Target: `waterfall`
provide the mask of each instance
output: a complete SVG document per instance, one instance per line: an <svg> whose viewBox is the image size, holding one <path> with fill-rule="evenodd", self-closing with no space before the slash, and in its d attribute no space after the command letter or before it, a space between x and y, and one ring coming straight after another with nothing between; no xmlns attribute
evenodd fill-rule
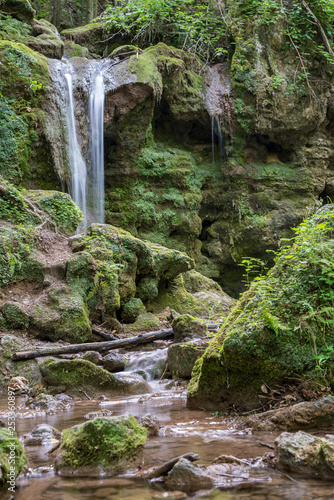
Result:
<svg viewBox="0 0 334 500"><path fill-rule="evenodd" d="M92 214L92 218L94 222L101 223L105 223L104 210L104 110L105 88L101 71L97 76L94 82L93 88L90 94L89 103L90 136L91 156L91 194L90 198Z"/></svg>
<svg viewBox="0 0 334 500"><path fill-rule="evenodd" d="M215 116L212 116L212 152L213 164L215 161L215 133L217 133L219 146L220 160L222 162L225 156L224 141L219 118L216 114Z"/></svg>
<svg viewBox="0 0 334 500"><path fill-rule="evenodd" d="M86 230L87 226L87 173L86 164L81 152L77 137L77 133L74 110L73 87L72 75L69 71L64 74L66 82L66 88L67 92L66 101L66 118L68 134L68 152L71 175L71 179L69 183L69 191L73 200L79 207L82 211L83 215L83 220L81 224L81 229Z"/></svg>

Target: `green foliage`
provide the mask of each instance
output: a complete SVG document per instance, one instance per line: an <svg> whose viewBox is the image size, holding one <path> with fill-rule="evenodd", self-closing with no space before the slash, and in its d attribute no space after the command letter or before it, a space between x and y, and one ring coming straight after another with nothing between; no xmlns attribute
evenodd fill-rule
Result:
<svg viewBox="0 0 334 500"><path fill-rule="evenodd" d="M0 39L7 40L13 40L17 42L23 41L30 35L31 31L31 27L25 22L20 21L14 18L9 15L0 14Z"/></svg>
<svg viewBox="0 0 334 500"><path fill-rule="evenodd" d="M28 459L25 453L23 445L19 440L14 432L8 429L0 429L0 460L1 466L0 487L6 484L8 485L12 475L13 470L15 478L23 471L24 467L28 462ZM9 396L14 397L14 393L8 392Z"/></svg>
<svg viewBox="0 0 334 500"><path fill-rule="evenodd" d="M17 189L7 182L0 176L0 182L7 194L0 193L0 218L11 222L15 224L35 224L40 220L36 217L34 217L28 209L28 205L24 197Z"/></svg>
<svg viewBox="0 0 334 500"><path fill-rule="evenodd" d="M131 36L133 41L151 44L166 40L173 45L195 53L206 59L212 57L219 57L227 52L225 48L227 40L226 22L222 13L220 13L216 4L210 0L123 0L107 7L104 16L107 22L107 26L110 30Z"/></svg>
<svg viewBox="0 0 334 500"><path fill-rule="evenodd" d="M51 218L57 225L60 231L66 234L70 235L74 233L82 219L82 212L72 200L68 194L57 192L50 192L50 194L46 191L40 200L38 206L43 210L50 214ZM38 191L36 191L36 195L33 199L38 198ZM28 193L34 193L33 191Z"/></svg>

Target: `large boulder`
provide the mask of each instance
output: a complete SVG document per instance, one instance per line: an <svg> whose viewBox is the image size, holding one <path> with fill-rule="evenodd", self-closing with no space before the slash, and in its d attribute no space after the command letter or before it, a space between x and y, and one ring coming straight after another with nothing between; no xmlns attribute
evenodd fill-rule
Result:
<svg viewBox="0 0 334 500"><path fill-rule="evenodd" d="M187 314L176 317L172 322L172 326L174 333L174 339L176 343L206 337L208 330L206 323L202 320L193 317Z"/></svg>
<svg viewBox="0 0 334 500"><path fill-rule="evenodd" d="M277 256L275 267L264 277L253 282L250 287L237 304L201 359L197 361L188 390L188 406L216 409L226 409L232 406L239 408L255 408L263 400L259 397L263 383L272 387L283 382L286 377L297 375L305 375L333 387L334 381L333 375L334 371L332 352L328 346L333 344L334 334L332 323L332 294L324 291L331 289L332 277L332 264L334 256L333 234L334 222L334 205L326 205L296 230L297 235L291 246L283 246ZM314 310L312 304L318 304ZM327 326L323 329L324 321Z"/></svg>
<svg viewBox="0 0 334 500"><path fill-rule="evenodd" d="M140 454L147 438L147 433L145 428L141 426L133 416L126 415L124 416L104 418L99 417L84 423L63 431L60 450L55 463L56 470L60 475L110 476L125 472L129 468L141 462Z"/></svg>
<svg viewBox="0 0 334 500"><path fill-rule="evenodd" d="M33 20L35 13L34 9L33 9L29 0L2 0L1 5L1 12L7 13L16 18L20 20L30 22Z"/></svg>
<svg viewBox="0 0 334 500"><path fill-rule="evenodd" d="M64 44L59 35L58 34L56 27L44 19L34 20L32 23L32 33L33 37L29 37L25 42L29 47L38 52L49 58L57 59L61 59L64 53Z"/></svg>

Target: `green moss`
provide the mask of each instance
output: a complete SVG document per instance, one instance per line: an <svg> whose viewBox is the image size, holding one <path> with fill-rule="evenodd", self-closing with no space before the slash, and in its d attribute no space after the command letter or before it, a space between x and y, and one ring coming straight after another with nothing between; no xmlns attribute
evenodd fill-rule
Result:
<svg viewBox="0 0 334 500"><path fill-rule="evenodd" d="M67 468L74 471L86 466L91 466L105 474L115 473L123 471L126 466L127 461L136 456L142 449L147 438L147 433L146 429L140 426L134 417L127 415L126 416L107 418L97 418L63 431L60 452L60 458L57 459L56 469Z"/></svg>
<svg viewBox="0 0 334 500"><path fill-rule="evenodd" d="M157 317L150 313L145 313L139 315L135 322L129 325L123 324L123 332L128 333L147 332L159 330L161 327L161 323Z"/></svg>
<svg viewBox="0 0 334 500"><path fill-rule="evenodd" d="M82 219L82 213L72 200L69 194L53 191L46 191L37 190L33 191L26 191L26 197L37 203L38 207L48 213L53 221L57 224L58 229L66 235L70 235L74 233Z"/></svg>
<svg viewBox="0 0 334 500"><path fill-rule="evenodd" d="M125 304L122 309L122 317L123 321L130 323L132 323L136 321L137 317L141 314L145 313L145 308L140 298L130 298Z"/></svg>
<svg viewBox="0 0 334 500"><path fill-rule="evenodd" d="M14 18L9 15L0 14L0 39L7 40L12 40L18 42L22 42L30 35L31 31L31 26L27 23Z"/></svg>
<svg viewBox="0 0 334 500"><path fill-rule="evenodd" d="M0 485L8 484L15 486L15 479L23 470L28 461L28 459L25 453L23 445L19 440L13 431L5 429L0 429L0 458L1 468ZM13 485L9 482L13 480Z"/></svg>
<svg viewBox="0 0 334 500"><path fill-rule="evenodd" d="M2 312L5 319L10 328L19 329L27 329L29 325L29 317L27 313L16 304L7 302L3 305Z"/></svg>

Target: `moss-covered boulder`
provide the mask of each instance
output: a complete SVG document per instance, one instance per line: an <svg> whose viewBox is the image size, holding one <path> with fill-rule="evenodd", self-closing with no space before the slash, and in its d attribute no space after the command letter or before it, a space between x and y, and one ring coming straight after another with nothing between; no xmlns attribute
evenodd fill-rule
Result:
<svg viewBox="0 0 334 500"><path fill-rule="evenodd" d="M105 22L101 21L99 22L91 23L86 25L68 29L61 31L61 38L64 40L65 44L69 41L71 41L78 45L80 45L87 48L89 52L92 57L97 57L102 56L106 45L101 43L103 39L107 38L106 33L106 26Z"/></svg>
<svg viewBox="0 0 334 500"><path fill-rule="evenodd" d="M15 433L10 430L0 428L0 472L1 470L0 479L0 486L7 484L9 489L11 487L15 489L15 480L17 477L23 470L28 461L22 444L17 437Z"/></svg>
<svg viewBox="0 0 334 500"><path fill-rule="evenodd" d="M70 195L56 191L33 190L25 191L25 197L30 200L36 203L39 208L44 211L50 216L51 220L55 222L59 230L66 235L73 235L82 219L82 213L78 207L73 201Z"/></svg>
<svg viewBox="0 0 334 500"><path fill-rule="evenodd" d="M145 313L145 307L142 302L141 299L137 298L130 298L123 307L122 312L122 320L128 323L132 323L136 321L137 317L141 314Z"/></svg>
<svg viewBox="0 0 334 500"><path fill-rule="evenodd" d="M309 378L311 382L321 380L322 384L333 386L334 375L334 360L333 355L334 331L332 323L332 290L334 247L334 205L326 205L297 229L295 239L287 246L283 246L276 257L275 267L264 277L254 281L235 307L201 359L196 363L188 390L188 406L193 407L203 407L213 409L226 409L233 405L239 408L254 408L262 401L259 397L262 384L266 383L272 388L283 382L285 378L297 375Z"/></svg>
<svg viewBox="0 0 334 500"><path fill-rule="evenodd" d="M94 394L101 393L116 396L122 395L141 394L151 392L145 381L131 380L128 381L112 374L101 367L89 361L80 358L71 360L61 360L53 358L46 358L39 366L44 381L48 387L55 387L75 391L82 389L90 391Z"/></svg>
<svg viewBox="0 0 334 500"><path fill-rule="evenodd" d="M199 319L191 316L187 314L176 317L172 323L172 327L174 332L174 336L175 342L179 342L206 337L208 330L207 326L204 320Z"/></svg>
<svg viewBox="0 0 334 500"><path fill-rule="evenodd" d="M24 43L34 50L40 53L49 58L57 59L61 59L64 53L64 43L59 37L55 26L43 19L38 20L34 20L32 24L32 34L35 36L27 38Z"/></svg>
<svg viewBox="0 0 334 500"><path fill-rule="evenodd" d="M64 285L57 285L52 287L44 294L37 298L30 313L30 319L29 330L37 337L53 341L62 340L73 343L78 343L85 342L89 339L91 332L87 307L81 295L76 291Z"/></svg>
<svg viewBox="0 0 334 500"><path fill-rule="evenodd" d="M147 438L147 430L141 426L133 416L129 415L105 418L99 417L63 431L61 445L55 464L57 472L62 475L110 476L125 472L128 468L138 465L141 461L140 454Z"/></svg>

